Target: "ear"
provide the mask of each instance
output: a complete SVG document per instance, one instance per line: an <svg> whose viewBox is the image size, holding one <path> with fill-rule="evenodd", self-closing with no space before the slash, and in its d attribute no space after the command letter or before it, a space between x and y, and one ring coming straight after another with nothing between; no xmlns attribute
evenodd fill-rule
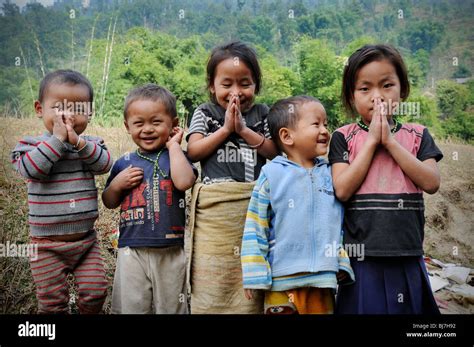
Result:
<svg viewBox="0 0 474 347"><path fill-rule="evenodd" d="M292 146L294 143L294 141L291 130L287 128L284 127L280 129L278 134L280 139L281 143L288 146Z"/></svg>
<svg viewBox="0 0 474 347"><path fill-rule="evenodd" d="M130 134L130 131L127 120L124 120L124 125L126 129L128 134Z"/></svg>
<svg viewBox="0 0 474 347"><path fill-rule="evenodd" d="M35 112L38 118L42 118L43 109L40 101L38 100L37 99L34 103Z"/></svg>
<svg viewBox="0 0 474 347"><path fill-rule="evenodd" d="M215 88L213 84L209 87L209 91L210 90L212 94L215 94Z"/></svg>

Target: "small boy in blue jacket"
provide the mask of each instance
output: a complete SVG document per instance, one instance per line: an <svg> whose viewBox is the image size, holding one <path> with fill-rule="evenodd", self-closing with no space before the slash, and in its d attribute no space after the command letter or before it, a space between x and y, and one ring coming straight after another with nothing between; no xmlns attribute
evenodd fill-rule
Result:
<svg viewBox="0 0 474 347"><path fill-rule="evenodd" d="M331 176L331 168L325 159L318 157L327 153L330 135L327 129L327 119L325 109L318 99L307 96L296 96L279 101L271 108L268 118L270 131L279 148L286 156L280 155L264 166L254 188L247 213L242 245L241 256L243 275L243 285L246 297L251 300L255 290L265 290L265 313L331 314L334 310L334 293L338 283L345 284L354 282L354 276L346 252L341 248L342 234L343 208L335 196Z"/></svg>

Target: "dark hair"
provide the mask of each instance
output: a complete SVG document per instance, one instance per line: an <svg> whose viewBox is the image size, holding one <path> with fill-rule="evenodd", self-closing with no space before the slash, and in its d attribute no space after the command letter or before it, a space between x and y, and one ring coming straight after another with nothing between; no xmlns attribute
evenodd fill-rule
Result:
<svg viewBox="0 0 474 347"><path fill-rule="evenodd" d="M207 64L207 86L210 98L213 102L216 102L215 95L210 92L210 87L214 84L215 75L218 64L225 60L230 58L233 59L236 57L245 63L247 67L251 70L255 85L255 94L258 95L261 87L261 71L255 50L241 41L232 41L232 42L215 47L212 51Z"/></svg>
<svg viewBox="0 0 474 347"><path fill-rule="evenodd" d="M402 100L404 100L409 96L410 86L407 74L407 70L402 57L398 51L393 46L382 44L376 45L365 45L353 53L350 57L343 73L342 90L341 96L343 104L347 112L353 115L357 113L354 107L353 98L357 74L362 67L374 61L380 61L386 59L394 66L398 77L400 81L400 95Z"/></svg>
<svg viewBox="0 0 474 347"><path fill-rule="evenodd" d="M93 103L93 90L92 86L90 82L85 76L78 72L73 70L66 69L64 70L57 70L47 74L42 80L39 87L39 93L38 100L42 103L48 88L51 84L62 84L81 85L85 86L88 90L89 94L89 101Z"/></svg>
<svg viewBox="0 0 474 347"><path fill-rule="evenodd" d="M155 84L151 83L149 84L143 85L135 88L130 91L125 100L124 111L124 118L127 119L127 115L128 109L131 103L138 100L150 100L163 103L165 107L167 114L171 116L171 118L177 118L176 102L176 98L170 91L165 88Z"/></svg>
<svg viewBox="0 0 474 347"><path fill-rule="evenodd" d="M311 96L303 95L291 97L277 101L270 109L267 119L271 136L281 151L283 151L283 147L279 137L279 132L281 128L294 128L300 117L301 116L297 110L301 106L306 103L311 102L321 103L319 100Z"/></svg>

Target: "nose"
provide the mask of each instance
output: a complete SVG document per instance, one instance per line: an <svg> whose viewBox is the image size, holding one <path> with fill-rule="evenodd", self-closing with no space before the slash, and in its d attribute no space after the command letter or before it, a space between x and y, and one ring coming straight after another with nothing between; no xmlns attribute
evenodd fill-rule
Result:
<svg viewBox="0 0 474 347"><path fill-rule="evenodd" d="M241 92L239 87L238 86L234 86L231 90L231 93L234 95L240 96L240 94Z"/></svg>
<svg viewBox="0 0 474 347"><path fill-rule="evenodd" d="M328 130L327 130L326 126L322 125L320 131L321 134L328 134Z"/></svg>
<svg viewBox="0 0 474 347"><path fill-rule="evenodd" d="M373 91L372 97L372 101L374 104L376 99L380 99L383 103L384 101L384 97L379 88L374 88Z"/></svg>
<svg viewBox="0 0 474 347"><path fill-rule="evenodd" d="M149 133L149 132L153 132L154 130L152 124L148 124L150 123L146 124L144 128L144 132Z"/></svg>

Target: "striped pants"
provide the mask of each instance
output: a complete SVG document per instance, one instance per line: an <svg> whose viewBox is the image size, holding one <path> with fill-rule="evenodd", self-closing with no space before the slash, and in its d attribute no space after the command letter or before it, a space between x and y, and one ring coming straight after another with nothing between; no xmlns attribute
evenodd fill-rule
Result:
<svg viewBox="0 0 474 347"><path fill-rule="evenodd" d="M47 238L31 237L31 244L37 244L38 249L37 256L30 259L31 270L36 287L36 293L38 301L38 313L68 313L69 293L67 278L69 273L73 274L77 283L78 293L77 305L81 314L92 314L101 312L107 293L107 283L102 257L99 250L95 231L90 231L83 239L71 242L63 242L51 240Z"/></svg>

